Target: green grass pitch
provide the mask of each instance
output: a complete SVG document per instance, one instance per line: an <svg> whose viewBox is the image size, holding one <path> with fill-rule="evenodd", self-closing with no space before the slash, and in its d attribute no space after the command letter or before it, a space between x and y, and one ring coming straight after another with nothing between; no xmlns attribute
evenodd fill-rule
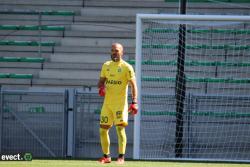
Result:
<svg viewBox="0 0 250 167"><path fill-rule="evenodd" d="M34 160L32 161L0 161L0 167L98 167L102 166L115 167L119 166L128 167L250 167L250 164L246 164L228 163L203 163L175 162L153 161L126 161L125 164L121 165L117 165L114 160L112 163L108 164L99 164L97 161L93 160Z"/></svg>

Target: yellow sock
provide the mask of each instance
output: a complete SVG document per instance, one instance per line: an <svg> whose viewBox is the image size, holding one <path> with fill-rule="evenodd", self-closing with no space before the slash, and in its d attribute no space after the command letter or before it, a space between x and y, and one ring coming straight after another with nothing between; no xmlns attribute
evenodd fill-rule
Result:
<svg viewBox="0 0 250 167"><path fill-rule="evenodd" d="M109 155L110 153L110 147L109 149L110 145L109 130L109 129L100 128L100 135L101 145L103 153L104 154Z"/></svg>
<svg viewBox="0 0 250 167"><path fill-rule="evenodd" d="M118 140L119 154L125 154L127 141L126 133L125 131L125 127L121 126L116 126L117 136L118 134Z"/></svg>

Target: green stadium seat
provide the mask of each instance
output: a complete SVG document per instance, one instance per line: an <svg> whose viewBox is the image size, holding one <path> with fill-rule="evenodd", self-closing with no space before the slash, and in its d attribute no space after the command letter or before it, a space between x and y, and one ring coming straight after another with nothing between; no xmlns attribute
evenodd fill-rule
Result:
<svg viewBox="0 0 250 167"><path fill-rule="evenodd" d="M38 63L43 63L45 60L45 58L37 57L38 58L28 57L21 57L20 60L20 62L25 62Z"/></svg>
<svg viewBox="0 0 250 167"><path fill-rule="evenodd" d="M5 45L20 46L38 46L39 44L39 42L37 41L22 41L6 40L0 40L0 45ZM55 46L55 42L53 41L44 41L40 43L42 47L43 46Z"/></svg>
<svg viewBox="0 0 250 167"><path fill-rule="evenodd" d="M231 50L243 50L250 49L250 46L246 45L214 45L212 46L208 45L204 45L200 44L202 45L186 45L186 49L212 49L216 50L217 49L221 49L226 50L224 49ZM178 47L178 45L161 44L144 44L143 43L142 48L160 49L177 49Z"/></svg>
<svg viewBox="0 0 250 167"><path fill-rule="evenodd" d="M0 73L0 78L9 78L9 73Z"/></svg>
<svg viewBox="0 0 250 167"><path fill-rule="evenodd" d="M10 73L9 78L23 79L32 79L33 77L33 75L31 74L22 74Z"/></svg>
<svg viewBox="0 0 250 167"><path fill-rule="evenodd" d="M0 30L39 30L39 26L35 25L23 25L25 26L19 25L0 25ZM65 29L65 27L63 26L41 26L41 30L48 31L64 31Z"/></svg>
<svg viewBox="0 0 250 167"><path fill-rule="evenodd" d="M57 11L42 11L41 14L44 15L51 15L66 16L74 16L75 14L75 12L73 11L69 11L59 10Z"/></svg>
<svg viewBox="0 0 250 167"><path fill-rule="evenodd" d="M8 78L23 79L32 79L33 77L33 75L31 74L23 74L9 73L0 73L0 78Z"/></svg>
<svg viewBox="0 0 250 167"><path fill-rule="evenodd" d="M43 63L45 60L45 58L37 57L0 57L0 62L24 62L39 63Z"/></svg>
<svg viewBox="0 0 250 167"><path fill-rule="evenodd" d="M64 31L65 29L65 27L63 26L42 26L42 30L56 31Z"/></svg>
<svg viewBox="0 0 250 167"><path fill-rule="evenodd" d="M34 15L39 15L41 12L41 15L46 15L61 16L75 16L75 12L74 11L58 10L41 11L29 10L21 10L17 11L13 10L0 10L0 14L19 14Z"/></svg>
<svg viewBox="0 0 250 167"><path fill-rule="evenodd" d="M204 78L187 77L186 76L186 80L187 82L200 83L240 83L250 83L250 78L219 78L208 78L210 77ZM169 82L175 82L176 80L176 78L174 77L157 77L149 76L145 76L141 78L143 79L141 80L146 81Z"/></svg>
<svg viewBox="0 0 250 167"><path fill-rule="evenodd" d="M230 67L234 66L237 67L250 67L250 62L229 62L211 61L202 61L190 60L186 60L185 63L186 66L215 66ZM145 60L141 62L143 63L141 64L146 65L177 65L177 61L175 60L156 60ZM135 64L135 60L133 59L126 61L130 64L133 65Z"/></svg>
<svg viewBox="0 0 250 167"><path fill-rule="evenodd" d="M0 62L18 62L20 58L18 57L0 57Z"/></svg>

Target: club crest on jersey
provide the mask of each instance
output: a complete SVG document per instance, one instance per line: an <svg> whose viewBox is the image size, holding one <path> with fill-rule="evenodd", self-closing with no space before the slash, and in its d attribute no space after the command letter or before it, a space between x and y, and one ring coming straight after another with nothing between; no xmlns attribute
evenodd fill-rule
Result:
<svg viewBox="0 0 250 167"><path fill-rule="evenodd" d="M116 114L117 119L123 118L122 117L122 111L117 111Z"/></svg>
<svg viewBox="0 0 250 167"><path fill-rule="evenodd" d="M118 68L117 72L121 72L123 70L120 68Z"/></svg>

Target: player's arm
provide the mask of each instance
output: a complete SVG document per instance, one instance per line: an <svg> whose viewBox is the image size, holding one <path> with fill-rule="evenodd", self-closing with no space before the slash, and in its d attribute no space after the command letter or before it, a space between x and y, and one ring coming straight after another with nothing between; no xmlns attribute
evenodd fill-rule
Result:
<svg viewBox="0 0 250 167"><path fill-rule="evenodd" d="M107 65L103 64L101 71L99 80L97 85L99 89L99 95L101 96L105 96L105 87L106 75L105 71L106 73L106 66Z"/></svg>
<svg viewBox="0 0 250 167"><path fill-rule="evenodd" d="M100 77L98 83L98 88L103 87L104 87L106 79L105 77Z"/></svg>
<svg viewBox="0 0 250 167"><path fill-rule="evenodd" d="M129 112L133 115L136 115L138 110L137 99L137 91L138 93L137 88L136 80L134 78L132 79L131 79L129 83L130 83L131 88L132 102L132 103L129 108Z"/></svg>
<svg viewBox="0 0 250 167"><path fill-rule="evenodd" d="M100 96L105 96L105 84L106 78L104 77L100 77L98 83L99 92L98 92Z"/></svg>
<svg viewBox="0 0 250 167"><path fill-rule="evenodd" d="M131 88L132 102L133 103L137 103L137 86L136 81L133 77L133 79L131 79L129 83L130 83Z"/></svg>

